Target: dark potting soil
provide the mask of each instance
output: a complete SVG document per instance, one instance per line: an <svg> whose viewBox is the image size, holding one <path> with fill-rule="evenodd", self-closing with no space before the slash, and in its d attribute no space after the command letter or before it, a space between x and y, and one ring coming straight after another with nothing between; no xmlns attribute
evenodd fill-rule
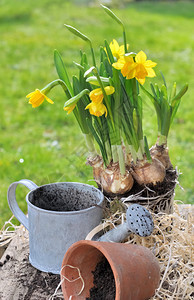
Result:
<svg viewBox="0 0 194 300"><path fill-rule="evenodd" d="M114 300L115 298L116 292L114 276L111 268L109 263L105 257L103 257L101 261L97 264L95 270L92 272L94 276L94 280L93 281L94 285L90 290L90 297L85 299L88 300Z"/></svg>
<svg viewBox="0 0 194 300"><path fill-rule="evenodd" d="M83 191L75 188L69 187L63 187L63 183L59 184L54 184L42 186L33 191L29 195L29 201L34 205L38 207L46 210L57 211L77 211L88 208L97 204L99 200L96 194L95 188L92 193L86 190Z"/></svg>

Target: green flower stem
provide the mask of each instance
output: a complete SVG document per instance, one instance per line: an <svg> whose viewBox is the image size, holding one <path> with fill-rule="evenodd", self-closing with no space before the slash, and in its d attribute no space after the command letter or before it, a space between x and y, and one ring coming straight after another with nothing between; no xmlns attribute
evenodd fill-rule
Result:
<svg viewBox="0 0 194 300"><path fill-rule="evenodd" d="M145 151L144 150L144 140L142 139L140 140L139 141L140 148L142 155Z"/></svg>
<svg viewBox="0 0 194 300"><path fill-rule="evenodd" d="M125 143L125 148L126 154L129 154L130 152L130 147L128 143Z"/></svg>
<svg viewBox="0 0 194 300"><path fill-rule="evenodd" d="M94 52L92 45L92 42L91 41L89 42L92 56L93 64L96 68L96 62Z"/></svg>
<svg viewBox="0 0 194 300"><path fill-rule="evenodd" d="M143 160L143 154L141 149L140 146L137 152L137 156L138 160Z"/></svg>
<svg viewBox="0 0 194 300"><path fill-rule="evenodd" d="M123 30L124 41L125 49L125 53L127 53L127 47L126 38L125 29L123 23L111 10L107 7L101 4L101 6L108 15L121 26L122 26Z"/></svg>
<svg viewBox="0 0 194 300"><path fill-rule="evenodd" d="M139 105L140 99L138 99L137 84L137 82L135 78L133 79L132 80L132 85L133 97L133 101L134 107L136 111L137 123L137 135L139 140L142 140L143 138L142 120L142 107L143 106Z"/></svg>
<svg viewBox="0 0 194 300"><path fill-rule="evenodd" d="M90 133L88 134L83 134L86 144L86 145L91 156L94 157L97 155L93 139L93 137Z"/></svg>
<svg viewBox="0 0 194 300"><path fill-rule="evenodd" d="M152 163L152 159L151 156L149 149L147 138L148 137L144 136L144 142L145 148L145 152L148 163Z"/></svg>
<svg viewBox="0 0 194 300"><path fill-rule="evenodd" d="M118 162L118 158L117 147L116 145L111 145L112 155L113 159L113 163L114 163Z"/></svg>
<svg viewBox="0 0 194 300"><path fill-rule="evenodd" d="M108 99L108 98L103 85L97 70L98 69L94 68L93 71L95 75L96 76L99 83L101 89L103 93L104 98L107 109L110 116L110 120L111 118L113 128L115 127L114 124L112 113Z"/></svg>
<svg viewBox="0 0 194 300"><path fill-rule="evenodd" d="M121 126L121 114L122 116L121 107L121 98L120 96L121 90L119 76L119 71L115 69L113 69L113 83L114 81L115 92L113 96L115 101L114 115L115 133L117 144L120 145L121 143L121 136L120 132Z"/></svg>
<svg viewBox="0 0 194 300"><path fill-rule="evenodd" d="M130 162L128 160L128 155L131 155L130 147L128 143L126 142L124 143L125 147L125 161L128 166Z"/></svg>
<svg viewBox="0 0 194 300"><path fill-rule="evenodd" d="M107 139L105 142L105 147L107 154L109 164L112 159L112 153L109 141Z"/></svg>
<svg viewBox="0 0 194 300"><path fill-rule="evenodd" d="M117 145L117 151L119 159L119 162L120 172L123 176L124 175L126 171L125 164L125 160L123 152L122 145Z"/></svg>
<svg viewBox="0 0 194 300"><path fill-rule="evenodd" d="M133 145L129 145L130 150L133 160L133 161L136 165L137 159L137 154L135 150Z"/></svg>
<svg viewBox="0 0 194 300"><path fill-rule="evenodd" d="M167 146L167 136L161 135L159 135L158 140L158 145L163 145Z"/></svg>
<svg viewBox="0 0 194 300"><path fill-rule="evenodd" d="M64 81L60 79L57 79L53 81L43 88L41 91L42 92L45 94L49 93L51 89L58 85L61 85L63 89L65 92L69 90L68 89ZM69 95L71 99L71 95L69 93Z"/></svg>
<svg viewBox="0 0 194 300"><path fill-rule="evenodd" d="M124 26L123 24L123 35L124 45L125 53L127 53L128 49L127 51L127 46L126 33Z"/></svg>

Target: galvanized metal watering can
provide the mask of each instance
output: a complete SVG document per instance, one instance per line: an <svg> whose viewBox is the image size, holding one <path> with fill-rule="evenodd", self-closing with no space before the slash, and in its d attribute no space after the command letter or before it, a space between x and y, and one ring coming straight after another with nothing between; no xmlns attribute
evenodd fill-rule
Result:
<svg viewBox="0 0 194 300"><path fill-rule="evenodd" d="M102 218L102 205L104 198L103 193L94 187L86 184L70 182L55 183L44 185L39 187L30 180L24 179L17 182L12 183L8 190L8 203L12 212L15 216L24 226L29 232L29 246L30 250L29 261L34 267L42 271L56 274L60 273L61 266L64 255L69 247L75 242L84 239L91 230L99 224ZM31 190L27 195L26 199L28 206L28 218L20 209L16 200L16 188L18 184L22 184ZM57 201L60 211L55 211Z"/></svg>

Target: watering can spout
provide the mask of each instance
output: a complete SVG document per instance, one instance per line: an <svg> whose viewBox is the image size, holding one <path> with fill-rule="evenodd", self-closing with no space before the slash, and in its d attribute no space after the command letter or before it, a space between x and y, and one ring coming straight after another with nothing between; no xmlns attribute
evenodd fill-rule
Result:
<svg viewBox="0 0 194 300"><path fill-rule="evenodd" d="M105 242L114 242L118 243L121 242L127 238L130 233L133 233L138 235L142 237L150 236L154 228L154 224L150 212L144 207L140 205L136 204L131 204L133 205L129 206L126 212L126 222L118 226L99 237L94 237L93 241L94 240Z"/></svg>

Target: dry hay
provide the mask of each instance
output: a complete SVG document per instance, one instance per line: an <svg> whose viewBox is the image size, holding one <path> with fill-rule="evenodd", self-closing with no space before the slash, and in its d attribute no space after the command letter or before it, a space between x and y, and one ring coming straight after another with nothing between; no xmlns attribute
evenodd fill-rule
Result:
<svg viewBox="0 0 194 300"><path fill-rule="evenodd" d="M155 296L150 299L153 300L190 300L194 299L194 286L193 269L194 263L193 259L194 255L194 230L193 226L194 220L194 215L192 212L193 207L190 205L185 205L184 209L175 203L174 206L174 213L169 215L164 213L158 214L152 213L155 229L150 237L139 237L138 235L132 234L123 242L127 243L131 243L144 246L150 249L156 256L160 264L161 276L159 287L156 291ZM107 228L111 229L125 221L125 213L127 204L117 200L111 201L109 210L106 207L106 216L99 230L105 227L104 232ZM7 243L14 238L16 226L13 225L12 220L9 220L5 225L0 232L0 246ZM54 294L48 299L63 298L61 291L59 291L61 283L61 281ZM95 229L93 233L89 235L91 239L95 232Z"/></svg>
<svg viewBox="0 0 194 300"><path fill-rule="evenodd" d="M5 250L11 241L16 235L16 230L20 228L21 226L14 225L12 221L14 218L14 216L13 216L7 221L6 221L0 231L0 249L2 246Z"/></svg>
<svg viewBox="0 0 194 300"><path fill-rule="evenodd" d="M132 233L124 243L131 243L144 246L150 249L156 256L160 264L161 276L159 287L156 291L155 296L150 299L155 300L163 300L167 299L180 300L189 300L194 299L194 281L193 272L194 260L193 262L194 254L194 229L193 225L194 217L192 213L192 205L185 206L183 211L175 202L174 207L174 213L169 215L164 213L156 214L152 214L155 227L151 236L147 237L141 237ZM110 203L110 207L109 211L106 211L106 217L103 223L104 229L108 224L110 229L125 221L125 212L126 208L121 201L117 201L114 203Z"/></svg>

